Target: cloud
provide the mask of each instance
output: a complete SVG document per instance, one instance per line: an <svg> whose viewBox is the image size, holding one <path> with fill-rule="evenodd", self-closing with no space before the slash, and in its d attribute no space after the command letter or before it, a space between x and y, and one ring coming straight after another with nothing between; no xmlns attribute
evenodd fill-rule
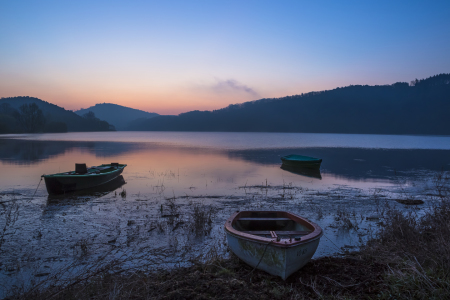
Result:
<svg viewBox="0 0 450 300"><path fill-rule="evenodd" d="M241 93L245 93L257 98L259 97L259 93L258 93L253 89L233 79L229 79L227 80L218 80L215 84L211 86L211 88L215 93L222 94L236 93L237 92Z"/></svg>

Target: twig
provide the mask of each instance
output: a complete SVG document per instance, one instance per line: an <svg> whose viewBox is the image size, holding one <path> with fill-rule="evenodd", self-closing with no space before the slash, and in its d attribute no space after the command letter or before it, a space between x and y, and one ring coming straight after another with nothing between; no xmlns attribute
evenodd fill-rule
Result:
<svg viewBox="0 0 450 300"><path fill-rule="evenodd" d="M343 285L338 282L337 281L325 276L320 276L319 274L319 276L324 278L337 284L343 288L345 288L354 286L359 285L362 283L363 283L363 282L355 284L349 285Z"/></svg>

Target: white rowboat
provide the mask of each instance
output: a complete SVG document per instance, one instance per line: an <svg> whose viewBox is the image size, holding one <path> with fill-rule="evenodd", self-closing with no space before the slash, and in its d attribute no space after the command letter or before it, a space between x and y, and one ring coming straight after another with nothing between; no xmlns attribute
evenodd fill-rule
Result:
<svg viewBox="0 0 450 300"><path fill-rule="evenodd" d="M265 271L273 275L279 276L284 280L307 263L315 253L322 235L322 229L316 224L292 213L280 211L243 211L234 213L225 223L225 230L227 235L228 245L233 252L242 260L251 266Z"/></svg>

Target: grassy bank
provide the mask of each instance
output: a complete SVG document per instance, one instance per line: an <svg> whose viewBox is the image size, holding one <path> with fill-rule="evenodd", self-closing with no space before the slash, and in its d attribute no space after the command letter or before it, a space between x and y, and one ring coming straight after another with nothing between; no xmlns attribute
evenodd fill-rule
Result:
<svg viewBox="0 0 450 300"><path fill-rule="evenodd" d="M400 210L388 205L383 209L379 231L360 250L331 257L325 257L313 260L285 281L258 270L254 270L234 256L226 259L214 252L191 261L189 267L178 267L168 270L155 270L148 272L136 269L125 268L119 262L88 269L77 277L65 279L56 276L31 289L11 291L9 299L287 299L450 299L450 210L449 177L437 178L430 200L433 205L420 209ZM204 224L208 224L212 214L199 206L193 210L192 219L201 221L193 223L192 231L202 230Z"/></svg>
<svg viewBox="0 0 450 300"><path fill-rule="evenodd" d="M375 239L372 239L362 250L337 257L326 257L313 260L285 281L249 267L234 256L226 260L214 255L203 262L195 261L191 267L180 267L169 271L161 270L151 273L111 271L107 269L65 284L15 295L10 299L212 299L311 299L437 299L450 298L450 254L450 201L444 200L420 217L412 213L405 215L395 210L388 210L386 222Z"/></svg>

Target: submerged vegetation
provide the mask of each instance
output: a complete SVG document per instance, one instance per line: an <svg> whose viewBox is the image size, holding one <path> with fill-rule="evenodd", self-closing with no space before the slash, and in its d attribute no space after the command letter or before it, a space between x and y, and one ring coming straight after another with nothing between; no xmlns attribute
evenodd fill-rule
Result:
<svg viewBox="0 0 450 300"><path fill-rule="evenodd" d="M79 259L56 272L43 272L35 275L34 283L27 286L17 285L9 290L8 299L232 299L423 299L442 299L450 297L450 179L447 173L440 173L433 180L426 199L427 207L406 205L406 211L395 200L381 201L386 195L376 189L370 197L378 204L373 215L366 218L350 207L338 206L332 217L334 221L329 230L360 231L361 224L367 219L376 221L377 230L371 232L356 251L340 250L338 254L313 260L285 281L258 270L254 270L227 251L224 237L212 240L209 247L200 253L193 253L192 247L196 239L209 239L213 225L218 217L218 208L213 205L192 199L182 203L183 198L166 198L157 208L158 219L152 221L146 220L140 228L135 220L128 220L125 230L131 233L135 230L155 233L168 238L168 247L151 247L143 245L131 256L124 255L123 249L132 242L132 236L127 234L127 241L122 245L117 237L107 242L112 246L108 250L99 254L91 240L83 238L78 239L73 249ZM342 198L342 192L322 193L284 185L277 188L278 201L288 198L286 193L308 193L305 205L315 205L318 219L327 217L318 205L312 204L314 197ZM17 221L18 207L12 202L2 203L3 239L9 238L11 224ZM192 236L190 243L181 243L182 233ZM163 264L172 260L175 254L177 260L170 268ZM268 184L245 189L270 189ZM87 264L86 256L95 256L94 260ZM402 197L408 199L412 196L405 193ZM138 195L140 202L145 200Z"/></svg>

